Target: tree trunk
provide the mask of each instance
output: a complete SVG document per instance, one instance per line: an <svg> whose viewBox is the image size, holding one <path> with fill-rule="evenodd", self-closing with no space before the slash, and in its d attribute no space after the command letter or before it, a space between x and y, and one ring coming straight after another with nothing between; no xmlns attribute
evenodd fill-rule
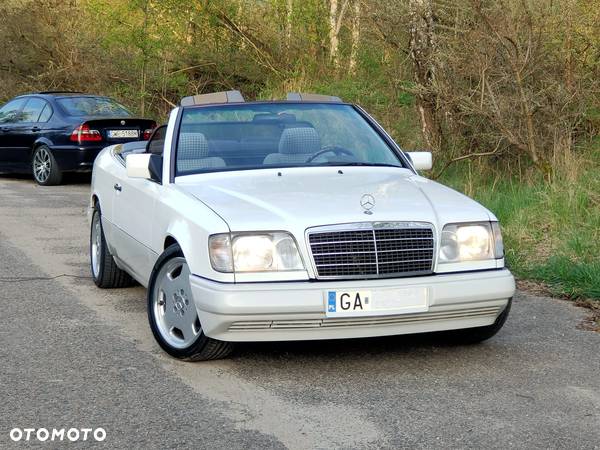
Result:
<svg viewBox="0 0 600 450"><path fill-rule="evenodd" d="M287 0L286 9L286 48L289 49L291 45L292 33L292 28L293 6L293 0Z"/></svg>
<svg viewBox="0 0 600 450"><path fill-rule="evenodd" d="M243 0L240 0L237 7L237 12L235 16L235 19L237 23L243 23L244 15ZM245 39L241 39L238 44L240 49L242 49L242 50L246 48L246 41Z"/></svg>
<svg viewBox="0 0 600 450"><path fill-rule="evenodd" d="M360 42L360 23L361 5L360 0L354 0L354 16L352 24L352 42L350 58L349 65L349 70L351 74L355 74L356 70L357 58L358 54L358 50Z"/></svg>
<svg viewBox="0 0 600 450"><path fill-rule="evenodd" d="M435 85L434 42L433 0L409 0L410 26L410 37L409 50L414 68L414 79L417 85L416 98L416 104L419 114L423 138L430 151L439 152L442 146L442 130L437 115L437 97Z"/></svg>
<svg viewBox="0 0 600 450"><path fill-rule="evenodd" d="M338 64L338 53L339 47L338 34L336 29L337 21L337 14L338 4L337 0L330 0L330 11L329 20L330 28L329 32L330 44L330 57L331 61L336 68Z"/></svg>
<svg viewBox="0 0 600 450"><path fill-rule="evenodd" d="M344 0L340 8L338 8L338 0L330 0L330 11L329 20L330 28L329 32L330 42L330 58L334 68L339 68L339 34L345 12L349 2L349 0Z"/></svg>
<svg viewBox="0 0 600 450"><path fill-rule="evenodd" d="M146 0L143 6L143 14L144 16L142 32L143 40L141 47L142 56L142 60L140 78L140 113L142 117L145 115L145 111L146 83L147 79L146 78L147 72L146 74L148 59L147 45L148 33L149 11L149 4L150 0Z"/></svg>
<svg viewBox="0 0 600 450"><path fill-rule="evenodd" d="M564 74L565 84L569 92L573 92L575 88L575 61L573 55L573 47L572 36L574 31L573 22L573 17L572 12L573 6L570 1L566 6L564 14L566 14L565 35L564 43L565 59L565 65Z"/></svg>
<svg viewBox="0 0 600 450"><path fill-rule="evenodd" d="M189 7L187 11L188 21L186 29L186 35L185 40L188 45L192 45L195 41L196 31L196 26L193 7Z"/></svg>

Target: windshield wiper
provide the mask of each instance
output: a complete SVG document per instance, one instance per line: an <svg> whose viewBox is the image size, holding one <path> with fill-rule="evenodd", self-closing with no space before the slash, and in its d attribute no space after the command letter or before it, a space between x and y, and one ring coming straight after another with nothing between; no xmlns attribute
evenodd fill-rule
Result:
<svg viewBox="0 0 600 450"><path fill-rule="evenodd" d="M388 167L403 168L403 166L384 163L378 163L356 162L338 162L330 161L330 162L318 164L324 166L361 166L384 167Z"/></svg>

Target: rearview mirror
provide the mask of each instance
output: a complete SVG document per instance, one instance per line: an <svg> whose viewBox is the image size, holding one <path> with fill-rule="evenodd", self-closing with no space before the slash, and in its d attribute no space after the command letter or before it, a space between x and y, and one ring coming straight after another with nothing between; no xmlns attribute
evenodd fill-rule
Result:
<svg viewBox="0 0 600 450"><path fill-rule="evenodd" d="M130 154L126 156L126 166L127 176L131 178L139 178L151 180L160 183L162 178L162 157L158 155L146 153L142 153L140 154Z"/></svg>
<svg viewBox="0 0 600 450"><path fill-rule="evenodd" d="M433 165L432 160L432 152L407 152L407 156L408 155L413 165L416 170L431 170Z"/></svg>

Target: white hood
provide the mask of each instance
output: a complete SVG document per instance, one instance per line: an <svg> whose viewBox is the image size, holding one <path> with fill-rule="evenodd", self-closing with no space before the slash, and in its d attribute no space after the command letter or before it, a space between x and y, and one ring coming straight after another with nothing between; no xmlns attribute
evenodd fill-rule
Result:
<svg viewBox="0 0 600 450"><path fill-rule="evenodd" d="M421 221L433 223L439 231L443 224L450 222L491 220L488 211L476 202L451 189L416 175L406 169L379 167L318 167L253 170L222 172L180 177L176 181L177 185L206 204L224 219L232 231L275 230L292 231L299 239L307 228L322 225L356 222L377 221ZM361 205L361 197L365 194L371 194L375 200L371 215L367 214Z"/></svg>

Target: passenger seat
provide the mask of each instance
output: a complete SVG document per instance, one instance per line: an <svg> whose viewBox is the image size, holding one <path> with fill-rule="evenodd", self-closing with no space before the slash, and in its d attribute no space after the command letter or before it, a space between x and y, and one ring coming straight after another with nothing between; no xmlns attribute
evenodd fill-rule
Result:
<svg viewBox="0 0 600 450"><path fill-rule="evenodd" d="M182 133L179 139L179 143L177 153L177 172L188 172L213 168L225 167L226 163L222 158L216 157L209 157L209 145L203 133Z"/></svg>

